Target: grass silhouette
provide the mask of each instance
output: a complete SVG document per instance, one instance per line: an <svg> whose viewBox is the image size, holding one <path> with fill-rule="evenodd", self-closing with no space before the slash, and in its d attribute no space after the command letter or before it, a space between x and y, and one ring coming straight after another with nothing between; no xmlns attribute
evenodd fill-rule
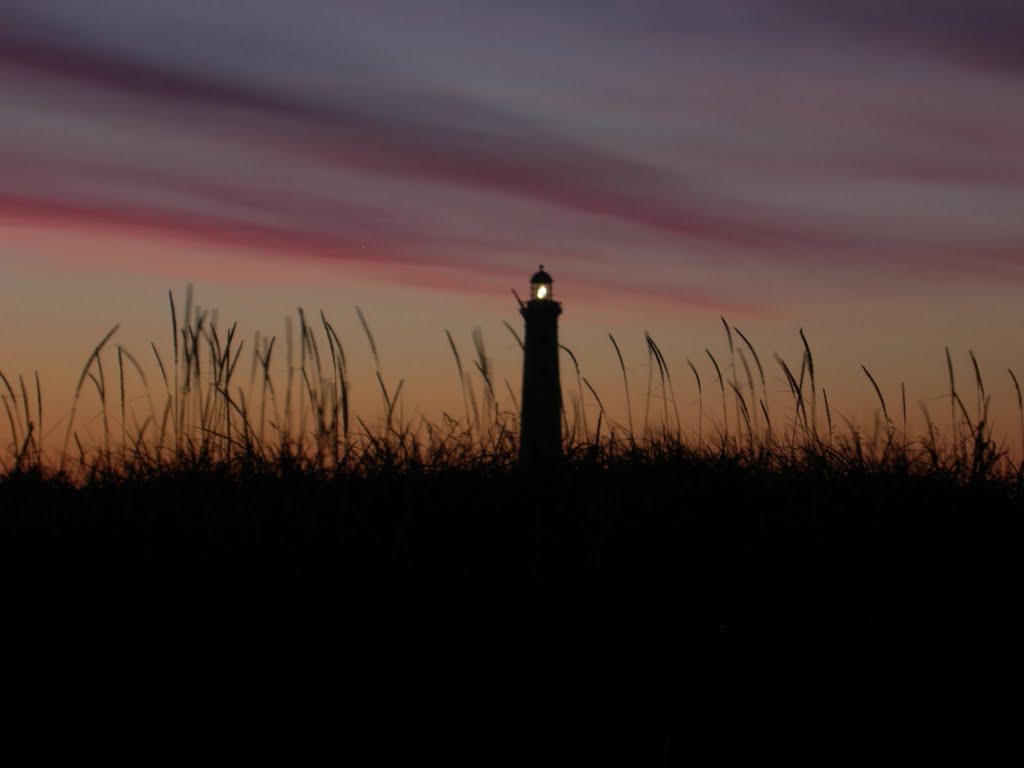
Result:
<svg viewBox="0 0 1024 768"><path fill-rule="evenodd" d="M576 407L565 409L563 466L541 474L516 467L517 414L500 406L482 337L475 335L473 360L448 336L466 414L435 424L403 416L402 384L386 377L366 315L358 314L374 358L383 417L374 429L350 409L349 369L342 340L322 313L315 327L302 312L284 340L253 338L247 387L238 383L245 349L234 325L224 330L188 293L181 312L171 296L172 353L150 348L161 377L151 388L142 363L107 334L86 359L61 454L51 458L44 444L42 387L0 376L11 439L0 477L0 580L6 628L0 635L0 715L10 751L27 746L36 758L94 755L143 763L418 765L429 759L468 765L862 764L882 753L904 759L991 762L1016 740L1024 678L1017 602L1024 583L1020 464L992 440L988 395L975 360L976 402L972 416L950 370L951 426L908 437L905 389L895 410L866 366L862 372L879 399L881 421L867 438L853 423L839 430L804 333L799 365L775 358L791 399L770 404L762 359L744 334L724 321L730 357L711 360L714 380L688 360L701 401L696 432L680 423L669 365L653 337L644 337L651 365L642 413L631 409L629 372L614 337L628 406L624 423L615 419L576 365ZM88 392L96 395L102 435L84 443L73 415ZM585 394L599 406L593 431L583 420ZM273 375L280 354L288 365L283 377Z"/></svg>
<svg viewBox="0 0 1024 768"><path fill-rule="evenodd" d="M455 363L465 412L461 419L445 413L440 423L403 418L403 380L388 386L369 322L360 308L355 311L371 348L384 417L376 429L351 412L348 363L340 335L321 311L316 328L298 311L298 362L292 321L285 322L285 376L274 377L278 339L255 336L248 351L234 324L223 331L214 312L197 307L190 285L181 312L169 293L172 356L165 362L155 341L149 346L164 388L154 392L138 359L122 344L110 349L117 325L91 351L79 377L56 464L42 444L43 401L37 373L33 400L22 376L15 387L0 369L0 394L11 436L0 456L0 478L29 473L75 484L143 479L148 475L212 469L245 475L300 469L326 478L340 473L456 470L481 466L514 470L518 429L518 402L512 385L505 381L513 408L502 408L481 333L473 331L475 358L467 367L450 331L445 332ZM1019 490L1024 465L993 439L989 396L975 355L970 353L978 402L972 418L958 391L948 348L950 422L942 431L921 403L928 430L915 438L909 434L905 384L901 385L900 422L894 419L878 383L866 365L861 367L879 401L881 416L870 438L846 418L847 431L837 429L826 389L818 386L810 343L801 328L803 354L797 367L774 355L792 400L774 418L762 359L745 334L722 318L730 355L724 369L710 349L705 349L720 399L721 419L707 413L710 429L705 428L705 393L698 367L688 359L698 394L696 431L683 427L670 368L657 342L647 332L648 379L640 430L634 422L629 373L617 340L608 336L621 369L627 419L624 423L612 418L569 347L562 347L575 371L576 392L565 392L570 405L563 409L564 451L570 464L583 460L605 466L652 460L663 454L693 454L707 461L727 460L761 470L821 472L827 477L874 474L934 476L969 484L992 482ZM96 397L101 434L82 439L75 422L82 400L90 390ZM251 364L248 386L237 383L236 369L246 351ZM1015 373L1009 371L1016 392L1022 444L1024 440L1024 403ZM599 411L595 430L590 429L586 414L588 396ZM135 402L144 397L149 412L137 413ZM116 378L108 376L111 360L116 360Z"/></svg>

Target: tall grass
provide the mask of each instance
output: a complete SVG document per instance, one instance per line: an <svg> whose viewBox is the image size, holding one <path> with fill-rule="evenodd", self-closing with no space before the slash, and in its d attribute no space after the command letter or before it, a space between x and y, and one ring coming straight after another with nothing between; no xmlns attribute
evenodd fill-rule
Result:
<svg viewBox="0 0 1024 768"><path fill-rule="evenodd" d="M234 325L220 327L217 314L199 307L190 287L181 306L169 292L170 354L165 356L155 341L149 344L161 382L152 387L141 362L126 346L112 343L119 327L112 328L89 353L76 384L60 451L43 447L43 396L38 374L31 392L23 377L11 379L0 370L0 397L10 438L0 453L0 478L32 473L79 483L111 483L201 471L225 472L239 477L300 472L324 475L461 470L511 471L516 465L519 425L517 392L507 378L500 394L481 329L471 332L474 358L465 358L452 332L445 330L463 406L462 415L443 413L438 423L405 412L402 381L387 378L369 320L360 307L354 310L370 350L381 407L381 418L370 422L352 412L349 364L342 338L322 311L314 325L300 309L295 323L286 322L282 371L277 337L255 336L247 347ZM608 334L622 376L626 420L615 419L569 347L562 347L573 367L574 389L562 414L566 465L614 466L624 461L655 462L672 456L701 461L729 461L758 471L811 471L833 476L895 474L940 476L968 484L991 481L1024 487L1022 464L992 438L991 402L977 357L970 353L976 399L973 416L957 390L952 354L946 349L951 421L942 431L921 403L927 430L921 436L908 435L907 386L899 384L900 419L894 420L881 385L865 364L861 370L879 405L879 416L870 435L831 406L827 389L819 386L812 348L802 328L799 366L774 353L777 377L789 399L772 403L764 360L746 334L722 319L730 358L724 367L709 347L705 348L707 372L686 358L694 381L677 392L663 347L645 331L648 377L641 425L634 423L630 373L618 340ZM1021 441L1024 446L1024 400L1015 372L1008 370L1015 390ZM97 418L84 426L77 418L87 399L98 409ZM721 405L705 399L707 373L713 375ZM244 355L249 357L248 383L238 383L237 368ZM693 418L682 418L679 400L696 406ZM108 373L116 363L116 400ZM522 337L506 323L520 349Z"/></svg>

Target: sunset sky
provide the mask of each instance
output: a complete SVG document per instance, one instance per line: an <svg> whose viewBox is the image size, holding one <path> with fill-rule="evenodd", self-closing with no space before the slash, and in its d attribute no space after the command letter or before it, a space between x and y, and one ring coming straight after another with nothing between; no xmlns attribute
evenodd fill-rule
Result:
<svg viewBox="0 0 1024 768"><path fill-rule="evenodd" d="M687 419L696 418L687 356L714 380L704 349L727 355L720 315L744 331L769 365L770 388L786 389L772 351L799 365L801 327L814 345L820 378L845 416L870 427L875 395L859 367L866 364L892 399L905 381L910 401L947 414L945 347L950 346L964 389L973 392L968 349L978 356L1003 433L1016 437L1016 403L1006 369L1024 370L1024 6L1017 0L519 0L276 0L0 0L0 368L9 376L39 371L56 430L81 366L94 343L119 322L118 340L143 358L151 339L168 348L167 291L195 283L198 301L239 324L241 336L282 333L283 318L299 306L332 317L351 352L353 385L371 417L378 406L372 359L353 308L361 306L377 337L387 380L405 379L405 409L431 416L462 407L445 329L470 353L472 328L480 326L499 377L519 389L519 353L503 321L522 326L510 288L525 294L530 274L544 262L564 303L560 336L609 405L621 404L621 378L608 333L616 334L640 394L647 383L646 329L665 351ZM575 375L562 367L568 398L576 393Z"/></svg>

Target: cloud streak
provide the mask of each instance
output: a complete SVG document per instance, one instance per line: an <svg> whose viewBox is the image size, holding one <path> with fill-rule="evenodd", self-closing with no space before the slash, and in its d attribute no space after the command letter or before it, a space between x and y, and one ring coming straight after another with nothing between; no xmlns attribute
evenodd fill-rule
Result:
<svg viewBox="0 0 1024 768"><path fill-rule="evenodd" d="M905 0L896 3L883 0L859 0L855 3L838 0L786 0L799 15L825 22L860 40L871 39L892 45L917 47L934 55L948 58L956 62L1014 76L1024 76L1024 6L1014 0Z"/></svg>
<svg viewBox="0 0 1024 768"><path fill-rule="evenodd" d="M381 104L359 92L342 93L332 105L310 103L216 78L170 71L129 56L77 46L56 46L27 40L9 32L0 34L0 64L72 81L84 87L122 91L152 103L180 102L183 110L223 112L238 109L287 120L296 145L300 144L319 161L386 173L483 188L660 229L683 236L751 247L808 241L807 233L705 210L680 189L687 181L587 146L508 114L444 94L398 93L396 102ZM202 119L216 123L216 118L206 112Z"/></svg>

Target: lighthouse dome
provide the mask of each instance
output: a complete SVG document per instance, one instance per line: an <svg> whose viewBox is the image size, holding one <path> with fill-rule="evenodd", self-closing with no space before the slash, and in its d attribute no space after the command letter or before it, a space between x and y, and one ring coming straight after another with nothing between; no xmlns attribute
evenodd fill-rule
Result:
<svg viewBox="0 0 1024 768"><path fill-rule="evenodd" d="M532 277L530 281L531 284L537 284L542 283L550 285L553 281L552 277L544 269L543 265L540 265L539 271L536 272Z"/></svg>

